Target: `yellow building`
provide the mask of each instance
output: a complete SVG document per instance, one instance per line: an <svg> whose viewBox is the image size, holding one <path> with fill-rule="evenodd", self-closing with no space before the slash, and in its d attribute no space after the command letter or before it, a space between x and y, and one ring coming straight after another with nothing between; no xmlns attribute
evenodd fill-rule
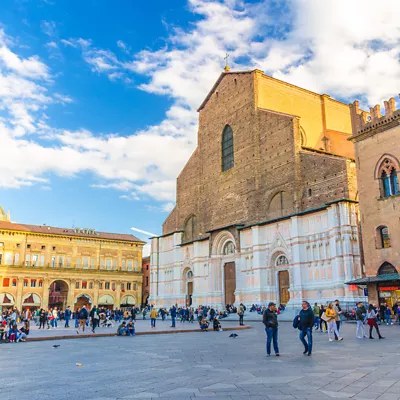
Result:
<svg viewBox="0 0 400 400"><path fill-rule="evenodd" d="M0 308L15 307L20 310L38 308L56 307L64 309L68 306L74 309L84 304L88 306L97 305L113 308L117 308L136 305L140 306L142 295L142 250L145 243L132 235L98 232L92 229L60 228L43 225L29 225L10 222L10 217L0 206Z"/></svg>

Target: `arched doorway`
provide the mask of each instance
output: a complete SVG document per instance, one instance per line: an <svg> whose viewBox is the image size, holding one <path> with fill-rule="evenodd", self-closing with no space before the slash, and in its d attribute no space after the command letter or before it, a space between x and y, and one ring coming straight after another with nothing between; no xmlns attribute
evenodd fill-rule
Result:
<svg viewBox="0 0 400 400"><path fill-rule="evenodd" d="M15 299L14 298L11 294L7 293L0 293L0 310L5 309L13 308L15 303Z"/></svg>
<svg viewBox="0 0 400 400"><path fill-rule="evenodd" d="M129 310L136 305L136 301L135 297L130 295L125 295L121 300L120 306L121 310L129 309L127 310Z"/></svg>
<svg viewBox="0 0 400 400"><path fill-rule="evenodd" d="M34 293L29 293L24 296L22 304L22 309L23 311L29 308L32 312L33 311L37 309L40 308L41 304L41 301L40 296Z"/></svg>
<svg viewBox="0 0 400 400"><path fill-rule="evenodd" d="M113 296L109 295L110 294L107 294L100 296L98 302L98 307L112 310L114 305L114 300Z"/></svg>
<svg viewBox="0 0 400 400"><path fill-rule="evenodd" d="M75 306L74 304L75 309L79 309L83 307L84 306L89 309L91 308L92 300L90 296L86 294L80 294L75 300Z"/></svg>
<svg viewBox="0 0 400 400"><path fill-rule="evenodd" d="M278 271L278 276L279 296L279 300L280 304L286 305L290 299L289 286L290 288L290 280L289 271L286 269ZM283 253L277 256L275 262L275 266L279 268L280 267L284 267L289 264L287 257Z"/></svg>
<svg viewBox="0 0 400 400"><path fill-rule="evenodd" d="M183 278L184 284L185 302L187 307L191 306L192 305L193 287L193 273L191 269L185 269Z"/></svg>
<svg viewBox="0 0 400 400"><path fill-rule="evenodd" d="M55 280L49 287L49 308L57 307L59 309L65 310L67 304L67 300L69 288L68 284L62 280Z"/></svg>

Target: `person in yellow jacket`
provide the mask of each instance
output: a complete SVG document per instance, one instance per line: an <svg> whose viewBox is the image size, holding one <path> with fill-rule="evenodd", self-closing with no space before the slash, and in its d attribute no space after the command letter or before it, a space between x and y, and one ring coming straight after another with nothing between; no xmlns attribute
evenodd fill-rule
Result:
<svg viewBox="0 0 400 400"><path fill-rule="evenodd" d="M152 328L155 328L156 326L156 319L158 315L158 312L156 308L153 308L150 313L151 325Z"/></svg>
<svg viewBox="0 0 400 400"><path fill-rule="evenodd" d="M339 341L343 340L343 338L339 336L339 333L337 329L336 321L336 312L334 308L332 303L330 303L327 308L325 312L326 317L328 318L327 322L328 328L328 332L329 340L331 343L334 339L334 334L336 334L338 338ZM332 336L333 333L333 338Z"/></svg>

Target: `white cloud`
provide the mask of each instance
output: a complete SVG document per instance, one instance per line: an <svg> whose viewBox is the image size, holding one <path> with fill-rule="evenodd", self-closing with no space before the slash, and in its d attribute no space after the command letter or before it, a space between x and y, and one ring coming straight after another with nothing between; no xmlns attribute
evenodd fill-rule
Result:
<svg viewBox="0 0 400 400"><path fill-rule="evenodd" d="M66 94L53 93L47 83L50 77L50 69L34 55L25 59L11 50L12 44L0 30L0 109L8 115L0 119L0 186L9 187L37 184L48 185L46 176L50 172L63 176L74 176L83 171L91 172L96 178L95 187L120 191L123 199L130 200L149 196L161 202L160 210L171 211L175 197L175 179L196 145L197 125L196 110L216 80L224 65L223 57L227 51L230 55L229 62L233 70L259 68L276 77L309 89L328 93L350 101L359 95L371 104L394 95L400 80L400 2L388 0L384 7L369 0L349 2L342 0L294 0L289 3L263 1L246 3L240 0L189 0L190 10L196 14L195 21L185 30L174 27L161 48L147 49L132 55L127 44L118 40L116 52L99 48L90 40L81 38L59 40L63 45L82 52L82 57L93 72L107 76L110 80L131 85L137 76L145 77L146 81L139 88L150 93L169 97L173 104L160 123L123 137L117 134L96 135L85 129L70 131L51 128L43 112L49 104L57 102L67 104L73 100ZM36 141L34 133L47 138L47 146Z"/></svg>

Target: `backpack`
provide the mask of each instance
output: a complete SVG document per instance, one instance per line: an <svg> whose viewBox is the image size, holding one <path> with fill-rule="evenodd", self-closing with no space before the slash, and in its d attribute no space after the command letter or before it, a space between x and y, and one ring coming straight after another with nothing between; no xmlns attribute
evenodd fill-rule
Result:
<svg viewBox="0 0 400 400"><path fill-rule="evenodd" d="M294 329L298 329L301 330L302 328L301 329L301 324L299 318L301 316L297 315L296 316L293 321L293 327Z"/></svg>

